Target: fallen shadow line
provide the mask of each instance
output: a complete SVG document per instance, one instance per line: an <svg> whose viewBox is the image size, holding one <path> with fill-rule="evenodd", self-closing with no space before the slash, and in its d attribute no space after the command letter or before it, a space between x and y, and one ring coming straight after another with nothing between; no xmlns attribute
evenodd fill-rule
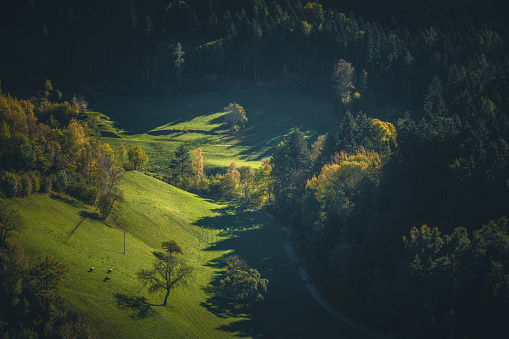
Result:
<svg viewBox="0 0 509 339"><path fill-rule="evenodd" d="M73 228L69 234L67 239L69 239L77 229L85 220L86 218L87 220L88 216L84 216L86 217L83 217L79 223Z"/></svg>

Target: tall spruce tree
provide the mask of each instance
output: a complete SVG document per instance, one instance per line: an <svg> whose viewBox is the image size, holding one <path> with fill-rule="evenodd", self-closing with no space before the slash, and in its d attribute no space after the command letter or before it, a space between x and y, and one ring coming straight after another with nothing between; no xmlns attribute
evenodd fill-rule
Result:
<svg viewBox="0 0 509 339"><path fill-rule="evenodd" d="M188 177L192 175L193 171L192 166L192 160L188 149L184 145L180 145L174 153L174 156L170 163L171 179L172 183L177 185L181 183Z"/></svg>

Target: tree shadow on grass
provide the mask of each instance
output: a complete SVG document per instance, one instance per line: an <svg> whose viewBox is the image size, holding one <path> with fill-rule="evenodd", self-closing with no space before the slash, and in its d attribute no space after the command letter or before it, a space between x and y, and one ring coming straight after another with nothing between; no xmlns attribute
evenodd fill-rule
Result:
<svg viewBox="0 0 509 339"><path fill-rule="evenodd" d="M51 199L60 201L67 204L72 206L76 208L83 208L84 204L85 203L76 200L72 198L62 195L54 193L53 192L50 196Z"/></svg>
<svg viewBox="0 0 509 339"><path fill-rule="evenodd" d="M134 319L142 319L147 318L156 314L156 311L152 309L153 305L149 303L145 297L137 296L129 296L125 294L119 293L114 294L118 308L130 311L130 317Z"/></svg>
<svg viewBox="0 0 509 339"><path fill-rule="evenodd" d="M224 237L239 236L240 234L257 228L256 216L256 212L247 210L242 206L233 204L229 204L225 207L211 210L219 214L212 217L205 217L194 223L194 225L208 229L213 229L220 230L219 236ZM216 203L217 203L217 200L209 200Z"/></svg>
<svg viewBox="0 0 509 339"><path fill-rule="evenodd" d="M84 218L88 218L94 220L102 221L102 220L97 213L87 211L83 210L79 212L80 216Z"/></svg>
<svg viewBox="0 0 509 339"><path fill-rule="evenodd" d="M202 289L206 294L208 296L206 301L199 304L218 317L223 318L237 318L240 316L236 309L236 305L226 298L220 294L219 286L222 275L220 274L216 274L214 279L209 286L203 287Z"/></svg>
<svg viewBox="0 0 509 339"><path fill-rule="evenodd" d="M157 259L162 260L163 260L164 256L164 253L163 252L159 252L153 251L152 253Z"/></svg>

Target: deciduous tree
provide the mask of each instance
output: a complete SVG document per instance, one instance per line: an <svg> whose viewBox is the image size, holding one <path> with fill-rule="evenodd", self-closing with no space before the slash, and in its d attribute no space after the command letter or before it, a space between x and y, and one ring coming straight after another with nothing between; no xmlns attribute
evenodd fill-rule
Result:
<svg viewBox="0 0 509 339"><path fill-rule="evenodd" d="M227 171L223 178L222 183L222 187L223 195L228 199L236 199L238 195L238 188L240 181L241 175L238 169L237 170L237 165L235 161L232 161L230 165L228 166Z"/></svg>
<svg viewBox="0 0 509 339"><path fill-rule="evenodd" d="M138 278L142 281L143 285L148 287L150 293L154 293L162 291L166 293L164 299L162 306L166 306L171 289L185 285L191 276L192 274L192 268L187 264L183 258L165 253L164 255L158 256L153 265L153 269L141 269L137 274ZM164 247L166 242L164 242L162 247ZM173 251L172 253L177 253L177 251Z"/></svg>
<svg viewBox="0 0 509 339"><path fill-rule="evenodd" d="M128 159L130 166L136 170L140 170L144 168L148 161L148 158L140 146L132 146L128 152Z"/></svg>
<svg viewBox="0 0 509 339"><path fill-rule="evenodd" d="M335 64L332 75L332 79L333 87L337 96L342 103L347 104L351 101L352 96L352 92L355 88L354 83L355 76L354 75L354 68L351 63L344 61L346 60L341 59L338 63Z"/></svg>
<svg viewBox="0 0 509 339"><path fill-rule="evenodd" d="M245 310L249 302L258 302L263 300L263 294L267 293L268 279L261 279L261 274L255 269L250 268L245 270L231 267L228 272L227 276L220 282L221 291L227 296L236 300L242 303Z"/></svg>
<svg viewBox="0 0 509 339"><path fill-rule="evenodd" d="M203 180L204 178L204 161L202 151L202 147L197 148L193 150L193 151L195 158L193 161L192 166L195 177L196 182L197 184Z"/></svg>
<svg viewBox="0 0 509 339"><path fill-rule="evenodd" d="M231 103L223 110L228 113L225 117L226 122L230 127L235 132L244 127L248 120L247 118L245 109L237 103Z"/></svg>

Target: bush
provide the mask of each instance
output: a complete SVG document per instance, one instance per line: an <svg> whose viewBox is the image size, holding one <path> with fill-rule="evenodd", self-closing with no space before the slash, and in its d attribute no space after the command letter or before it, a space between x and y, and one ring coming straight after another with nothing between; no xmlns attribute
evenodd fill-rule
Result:
<svg viewBox="0 0 509 339"><path fill-rule="evenodd" d="M5 194L7 198L11 198L16 196L20 187L19 180L18 176L14 173L6 172L2 177L0 180L0 186L2 190Z"/></svg>

